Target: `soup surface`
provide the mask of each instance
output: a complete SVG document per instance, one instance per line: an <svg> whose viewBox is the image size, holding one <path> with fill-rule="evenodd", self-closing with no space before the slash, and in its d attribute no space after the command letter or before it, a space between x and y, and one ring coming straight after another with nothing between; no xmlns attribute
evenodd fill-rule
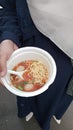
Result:
<svg viewBox="0 0 73 130"><path fill-rule="evenodd" d="M47 81L49 76L49 72L48 72L47 68L42 62L34 60L27 60L22 62L21 62L14 67L13 70L17 71L21 71L26 70L23 74L23 76L22 74L23 78L22 80L19 76L11 74L10 75L11 82L13 85L14 86L20 90L23 91L28 91L26 92L30 91L28 92L34 91L42 87Z"/></svg>

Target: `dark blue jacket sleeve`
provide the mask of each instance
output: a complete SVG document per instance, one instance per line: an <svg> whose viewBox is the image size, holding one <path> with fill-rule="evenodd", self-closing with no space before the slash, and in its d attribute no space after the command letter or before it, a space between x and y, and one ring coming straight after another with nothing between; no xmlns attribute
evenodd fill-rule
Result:
<svg viewBox="0 0 73 130"><path fill-rule="evenodd" d="M6 39L12 40L12 41L16 43L16 46L17 44L20 48L21 44L21 32L19 27L18 24L17 16L16 11L15 0L0 0L0 7L4 7L2 8L0 8L0 44L1 42L2 41Z"/></svg>

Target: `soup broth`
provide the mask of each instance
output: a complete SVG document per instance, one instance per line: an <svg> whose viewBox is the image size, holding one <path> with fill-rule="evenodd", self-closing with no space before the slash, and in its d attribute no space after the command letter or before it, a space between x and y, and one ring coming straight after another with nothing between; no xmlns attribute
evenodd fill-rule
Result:
<svg viewBox="0 0 73 130"><path fill-rule="evenodd" d="M43 86L47 81L49 76L49 73L47 68L42 62L33 60L25 60L27 61L23 61L16 65L13 69L15 71L20 71L27 70L23 73L22 77L23 75L23 79L22 80L19 76L11 74L10 73L10 78L11 82L13 85L14 86L18 89L22 91L26 91L29 92L37 90Z"/></svg>

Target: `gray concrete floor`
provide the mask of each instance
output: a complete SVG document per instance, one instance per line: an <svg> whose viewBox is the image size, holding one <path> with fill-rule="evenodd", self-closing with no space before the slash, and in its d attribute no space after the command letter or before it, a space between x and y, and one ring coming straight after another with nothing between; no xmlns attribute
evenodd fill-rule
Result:
<svg viewBox="0 0 73 130"><path fill-rule="evenodd" d="M40 126L39 126L37 121L35 119L33 115L33 118L28 122L26 122L24 117L24 119L19 119L17 116L17 109L16 100L16 96L12 94L4 87L0 85L0 130L41 130ZM73 130L73 101L70 106L62 118L62 120L60 125L57 124L53 118L51 121L51 126L50 130Z"/></svg>

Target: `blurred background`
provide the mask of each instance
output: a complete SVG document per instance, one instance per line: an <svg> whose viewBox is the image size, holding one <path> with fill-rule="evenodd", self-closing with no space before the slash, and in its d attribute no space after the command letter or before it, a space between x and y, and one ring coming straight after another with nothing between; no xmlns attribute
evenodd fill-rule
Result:
<svg viewBox="0 0 73 130"><path fill-rule="evenodd" d="M31 120L27 122L26 123L25 118L21 119L20 120L17 116L17 107L16 100L16 96L9 92L4 86L0 85L0 130L41 130L41 129L38 123L34 117L34 115ZM61 122L61 124L57 124L55 120L52 118L51 122L51 126L50 130L73 130L73 101L63 116Z"/></svg>

